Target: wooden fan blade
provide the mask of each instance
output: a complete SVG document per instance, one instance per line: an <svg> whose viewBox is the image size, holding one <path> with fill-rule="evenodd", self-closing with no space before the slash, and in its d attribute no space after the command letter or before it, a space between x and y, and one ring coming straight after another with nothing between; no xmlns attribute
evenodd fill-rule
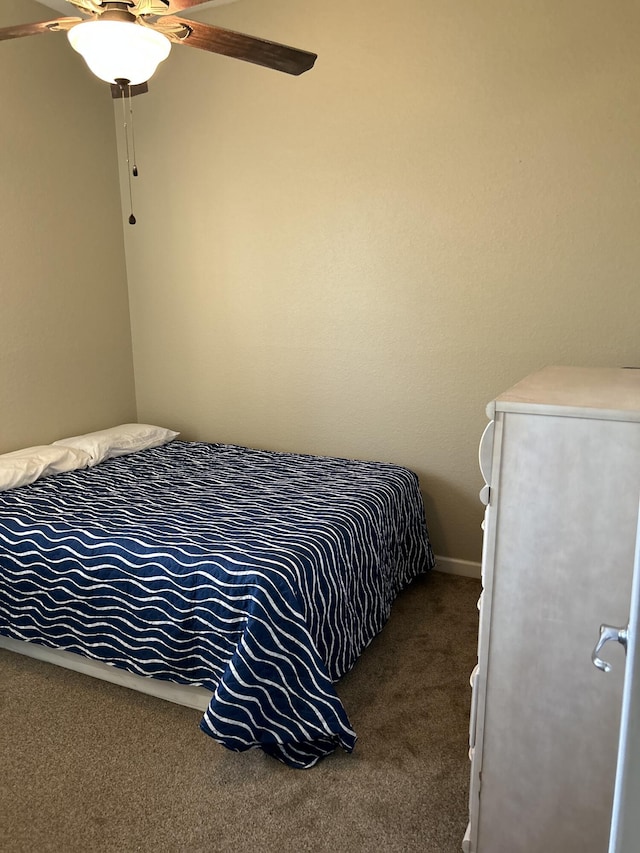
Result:
<svg viewBox="0 0 640 853"><path fill-rule="evenodd" d="M317 58L316 54L212 25L174 17L160 19L159 23L171 26L178 25L187 28L188 36L171 38L177 43L231 57L297 76L312 68Z"/></svg>
<svg viewBox="0 0 640 853"><path fill-rule="evenodd" d="M0 28L0 41L7 40L49 32L54 32L69 29L76 24L82 22L82 18L70 18L66 17L44 22L30 23Z"/></svg>

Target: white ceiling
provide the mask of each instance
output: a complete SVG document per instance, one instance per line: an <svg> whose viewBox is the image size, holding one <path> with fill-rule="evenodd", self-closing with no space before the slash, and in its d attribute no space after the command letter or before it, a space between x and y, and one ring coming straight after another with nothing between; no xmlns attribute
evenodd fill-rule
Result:
<svg viewBox="0 0 640 853"><path fill-rule="evenodd" d="M76 16L78 13L78 9L64 0L38 0L41 4L47 6L61 15L66 16ZM183 14L192 13L211 7L228 4L237 0L209 0L208 2L204 2L197 6L185 11Z"/></svg>

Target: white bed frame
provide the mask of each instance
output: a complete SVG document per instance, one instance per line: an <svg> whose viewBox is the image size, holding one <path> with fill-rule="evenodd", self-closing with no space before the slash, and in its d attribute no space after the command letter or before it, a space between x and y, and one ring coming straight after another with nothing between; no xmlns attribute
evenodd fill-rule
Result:
<svg viewBox="0 0 640 853"><path fill-rule="evenodd" d="M211 692L201 687L182 685L162 680L137 675L107 664L84 657L78 654L30 642L20 641L0 635L0 648L72 670L79 673L104 680L122 686L171 702L196 709L204 712L208 706L212 696Z"/></svg>

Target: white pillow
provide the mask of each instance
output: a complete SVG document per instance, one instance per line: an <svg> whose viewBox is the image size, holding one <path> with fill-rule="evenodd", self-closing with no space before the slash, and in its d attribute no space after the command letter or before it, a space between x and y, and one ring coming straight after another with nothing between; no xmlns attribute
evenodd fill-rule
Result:
<svg viewBox="0 0 640 853"><path fill-rule="evenodd" d="M171 441L180 433L164 428L147 424L138 424L134 423L122 425L52 442L54 446L64 446L73 448L83 451L90 456L89 468L107 459L132 453L141 450L162 445Z"/></svg>
<svg viewBox="0 0 640 853"><path fill-rule="evenodd" d="M54 447L50 445L30 447L22 450L0 455L0 492L16 487L29 484L42 477L73 470L86 468L90 462L90 456L81 450L64 447Z"/></svg>

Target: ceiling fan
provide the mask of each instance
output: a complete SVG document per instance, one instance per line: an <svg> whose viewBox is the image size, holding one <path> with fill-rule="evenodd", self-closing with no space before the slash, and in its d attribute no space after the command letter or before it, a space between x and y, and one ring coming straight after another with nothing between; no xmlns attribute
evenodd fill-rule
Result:
<svg viewBox="0 0 640 853"><path fill-rule="evenodd" d="M227 29L177 17L174 13L202 5L201 0L69 0L85 17L62 17L47 21L0 28L0 41L49 32L66 31L72 47L81 54L94 74L112 85L112 95L119 98L124 85L130 95L147 91L147 81L169 53L173 43L224 55L296 76L312 68L317 58L316 54Z"/></svg>
<svg viewBox="0 0 640 853"><path fill-rule="evenodd" d="M112 96L122 100L131 213L128 220L131 225L137 224L133 209L131 177L137 177L131 96L148 91L147 83L161 61L167 58L174 43L231 57L296 76L312 68L318 55L313 53L215 26L177 17L174 13L204 5L201 0L66 0L81 12L85 17L61 17L48 21L0 28L0 41L51 32L66 31L71 46L82 55L90 69L96 76L110 84ZM130 129L127 119L125 98L129 101ZM133 149L133 167L130 160L130 135Z"/></svg>

